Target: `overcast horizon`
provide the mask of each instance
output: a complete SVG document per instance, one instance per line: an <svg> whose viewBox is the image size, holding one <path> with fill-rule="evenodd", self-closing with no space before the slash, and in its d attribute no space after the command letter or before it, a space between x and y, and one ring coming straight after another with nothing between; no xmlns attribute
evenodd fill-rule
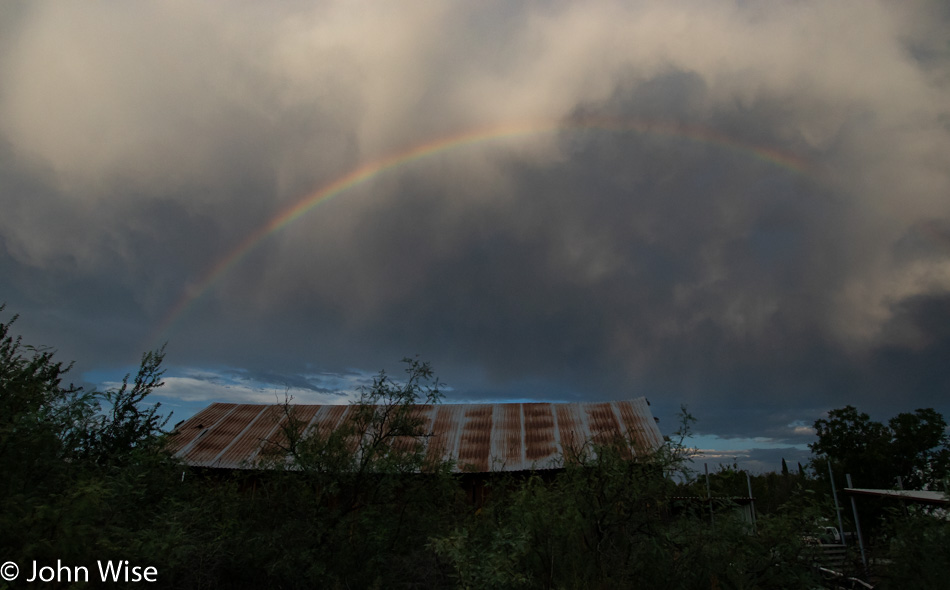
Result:
<svg viewBox="0 0 950 590"><path fill-rule="evenodd" d="M850 404L880 420L928 406L950 417L950 7L933 1L672 2L482 2L92 3L15 2L0 4L0 299L26 343L54 347L59 360L76 362L71 379L103 389L135 368L142 353L166 343L166 380L158 398L180 419L212 401L270 403L288 394L301 403L345 403L381 368L399 379L401 357L420 355L448 386L446 403L649 399L664 436L676 430L679 406L688 406L709 461L773 470L807 460L812 423L830 409Z"/></svg>

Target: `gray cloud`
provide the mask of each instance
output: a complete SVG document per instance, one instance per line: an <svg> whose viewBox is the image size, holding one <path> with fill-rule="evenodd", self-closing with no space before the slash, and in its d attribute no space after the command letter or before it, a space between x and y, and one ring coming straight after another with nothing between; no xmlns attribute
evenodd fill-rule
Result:
<svg viewBox="0 0 950 590"><path fill-rule="evenodd" d="M827 408L854 402L891 415L908 403L940 406L948 375L941 362L950 340L944 329L950 283L950 178L945 161L950 149L950 15L938 3L814 2L762 5L686 2L398 4L142 5L29 3L5 6L0 44L0 266L10 310L24 313L19 327L87 366L120 365L137 355L182 295L200 289L211 268L278 213L367 162L466 131L544 120L564 122L562 130L476 142L398 166L328 201L268 237L191 304L169 331L169 362L183 367L235 365L256 374L303 375L308 362L330 371L356 366L374 371L414 352L431 359L460 398L614 399L647 394L668 425L679 402L688 402L709 432L771 436L792 422L812 420ZM636 122L636 130L570 128L594 119Z"/></svg>

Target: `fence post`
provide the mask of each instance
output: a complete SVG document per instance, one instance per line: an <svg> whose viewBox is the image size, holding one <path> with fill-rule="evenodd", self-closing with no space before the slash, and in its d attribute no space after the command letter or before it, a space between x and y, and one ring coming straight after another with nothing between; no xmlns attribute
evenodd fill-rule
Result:
<svg viewBox="0 0 950 590"><path fill-rule="evenodd" d="M858 513L856 507L856 503L853 494L850 494L850 498L855 520L856 530L858 537L862 560L866 577L869 577L869 570L866 556ZM846 480L848 488L852 488L851 475L846 473Z"/></svg>
<svg viewBox="0 0 950 590"><path fill-rule="evenodd" d="M830 457L828 463L829 477L831 484L839 532L842 545L847 545L841 515L841 509L839 505L838 499L831 466Z"/></svg>

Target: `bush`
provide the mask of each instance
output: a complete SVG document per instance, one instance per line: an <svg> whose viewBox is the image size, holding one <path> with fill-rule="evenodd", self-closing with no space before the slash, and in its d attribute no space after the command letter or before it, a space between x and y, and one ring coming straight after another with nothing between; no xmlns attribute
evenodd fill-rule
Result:
<svg viewBox="0 0 950 590"><path fill-rule="evenodd" d="M950 555L947 550L950 545L950 523L942 510L940 514L918 507L910 507L910 511L907 515L900 511L892 511L889 516L889 539L888 564L885 569L883 588L918 589L925 590L946 588L950 573Z"/></svg>
<svg viewBox="0 0 950 590"><path fill-rule="evenodd" d="M154 559L143 552L150 534L150 527L174 481L175 466L161 450L161 425L154 408L142 408L143 399L160 384L162 351L146 354L131 391L127 387L127 377L120 390L101 393L62 383L71 366L55 360L53 350L26 345L9 331L17 316L0 325L0 462L5 474L0 480L0 530L4 531L0 545L4 557L20 563L40 562L90 565L120 550L124 560ZM110 413L101 412L102 402L110 405Z"/></svg>

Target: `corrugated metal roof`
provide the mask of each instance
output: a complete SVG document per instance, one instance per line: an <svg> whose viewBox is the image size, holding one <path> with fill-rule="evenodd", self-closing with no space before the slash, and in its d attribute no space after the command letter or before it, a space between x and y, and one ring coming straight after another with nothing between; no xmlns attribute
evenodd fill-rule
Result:
<svg viewBox="0 0 950 590"><path fill-rule="evenodd" d="M633 453L642 454L659 448L663 441L645 397L627 401L567 404L537 403L417 405L413 410L423 423L422 430L428 434L428 458L456 460L456 470L465 472L520 471L560 467L563 450L577 450L587 441L604 444L620 439L631 441ZM193 466L223 468L253 468L263 447L284 437L281 426L288 420L281 406L223 403L215 403L181 424L170 439L171 449L177 458ZM351 416L356 406L295 405L295 417L308 426L326 432L336 428Z"/></svg>
<svg viewBox="0 0 950 590"><path fill-rule="evenodd" d="M845 494L885 497L907 500L920 503L939 505L950 505L950 494L939 491L870 489L854 488L844 488Z"/></svg>

